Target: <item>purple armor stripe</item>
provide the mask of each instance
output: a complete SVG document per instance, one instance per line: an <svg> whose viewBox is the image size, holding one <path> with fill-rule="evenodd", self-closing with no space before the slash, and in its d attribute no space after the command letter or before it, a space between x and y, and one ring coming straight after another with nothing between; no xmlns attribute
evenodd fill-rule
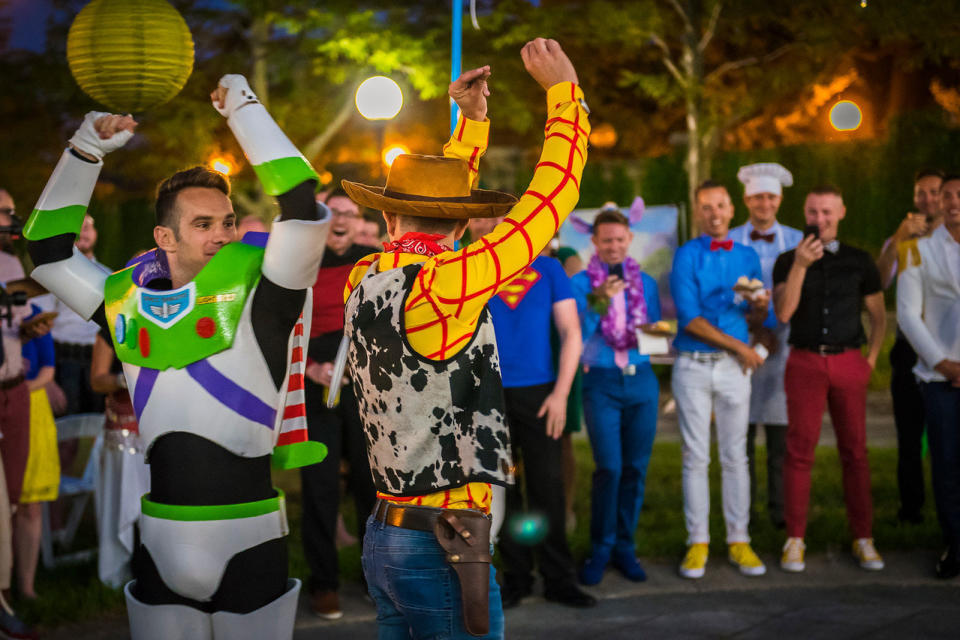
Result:
<svg viewBox="0 0 960 640"><path fill-rule="evenodd" d="M276 411L256 396L240 386L215 369L208 361L204 359L186 366L186 371L199 385L221 403L245 418L263 425L272 430L276 419Z"/></svg>
<svg viewBox="0 0 960 640"><path fill-rule="evenodd" d="M143 367L141 366L137 379L132 400L134 408L138 421L141 419L143 411L148 401L155 383L159 374L159 370Z"/></svg>

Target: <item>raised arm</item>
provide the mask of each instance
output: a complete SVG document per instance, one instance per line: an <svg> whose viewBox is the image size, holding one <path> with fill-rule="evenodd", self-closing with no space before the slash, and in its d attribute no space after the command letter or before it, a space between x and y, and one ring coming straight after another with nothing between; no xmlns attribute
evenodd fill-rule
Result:
<svg viewBox="0 0 960 640"><path fill-rule="evenodd" d="M531 184L503 222L490 233L457 252L443 253L432 266L443 274L433 279L432 293L438 306L450 309L451 314L469 322L477 317L487 301L532 262L555 234L561 224L573 209L579 197L579 184L585 162L589 127L585 105L574 67L557 43L551 40L538 39L527 44L522 53L527 70L547 92L548 115L544 145Z"/></svg>
<svg viewBox="0 0 960 640"><path fill-rule="evenodd" d="M85 117L80 127L70 140L24 228L24 235L29 241L28 248L35 267L31 276L82 317L89 320L103 304L103 287L107 274L74 248L75 238L81 228L93 190L103 165L103 156L122 146L130 139L137 124L132 117L90 111Z"/></svg>
<svg viewBox="0 0 960 640"><path fill-rule="evenodd" d="M468 164L472 187L476 188L478 182L479 160L486 152L488 144L490 122L486 119L487 107L486 99L490 94L487 80L491 74L489 65L462 73L448 88L448 95L460 108L460 118L449 140L443 149L443 156L462 159Z"/></svg>
<svg viewBox="0 0 960 640"><path fill-rule="evenodd" d="M823 244L816 237L809 235L796 248L793 262L789 269L785 280L775 286L774 295L774 304L778 321L785 323L789 323L799 305L803 284L807 270L811 265L823 256Z"/></svg>
<svg viewBox="0 0 960 640"><path fill-rule="evenodd" d="M270 281L287 289L306 289L314 284L324 248L330 217L326 206L316 202L314 192L318 179L314 169L279 127L255 95L242 75L228 74L221 78L211 97L214 106L224 117L260 181L266 194L277 197L281 212L271 231L264 256L263 273Z"/></svg>

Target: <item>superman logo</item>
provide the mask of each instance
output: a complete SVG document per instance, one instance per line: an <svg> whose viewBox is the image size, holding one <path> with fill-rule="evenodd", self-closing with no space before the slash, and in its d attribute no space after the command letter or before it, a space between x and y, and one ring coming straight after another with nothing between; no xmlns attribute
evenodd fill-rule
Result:
<svg viewBox="0 0 960 640"><path fill-rule="evenodd" d="M516 309L524 297L541 278L541 274L530 266L529 266L517 276L499 292L499 296L504 303L511 309Z"/></svg>

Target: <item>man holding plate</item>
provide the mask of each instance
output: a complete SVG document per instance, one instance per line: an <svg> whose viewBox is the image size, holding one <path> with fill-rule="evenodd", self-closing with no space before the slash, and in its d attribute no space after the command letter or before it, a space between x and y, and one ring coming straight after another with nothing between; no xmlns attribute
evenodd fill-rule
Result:
<svg viewBox="0 0 960 640"><path fill-rule="evenodd" d="M573 277L571 283L579 311L584 345L582 359L584 370L583 387L585 420L596 466L593 476L591 495L591 553L580 573L581 583L588 585L599 584L607 565L611 563L629 580L643 581L647 576L635 556L634 533L643 501L645 477L656 429L659 393L659 384L650 364L650 358L638 349L638 332L661 319L657 284L627 253L633 237L628 220L618 209L610 208L599 212L593 225L592 239L596 252L586 269Z"/></svg>

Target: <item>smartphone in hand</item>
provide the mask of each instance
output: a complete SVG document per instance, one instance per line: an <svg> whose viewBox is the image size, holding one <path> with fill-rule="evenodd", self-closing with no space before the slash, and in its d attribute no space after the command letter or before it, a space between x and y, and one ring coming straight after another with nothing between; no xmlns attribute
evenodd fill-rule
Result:
<svg viewBox="0 0 960 640"><path fill-rule="evenodd" d="M617 276L618 278L623 279L624 277L623 267L622 263L618 264L609 266L609 275L613 276Z"/></svg>
<svg viewBox="0 0 960 640"><path fill-rule="evenodd" d="M803 232L804 238L813 235L818 240L820 236L820 228L816 225L806 225Z"/></svg>

